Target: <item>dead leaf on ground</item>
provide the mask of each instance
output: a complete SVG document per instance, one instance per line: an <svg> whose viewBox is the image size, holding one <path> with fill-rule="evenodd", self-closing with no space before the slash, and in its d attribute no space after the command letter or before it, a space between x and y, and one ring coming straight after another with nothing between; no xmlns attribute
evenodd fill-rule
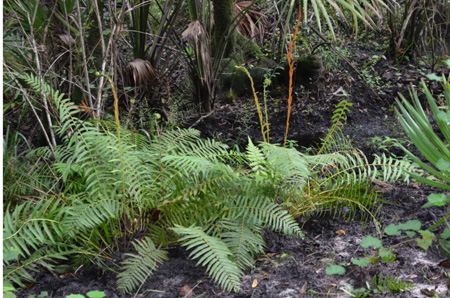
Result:
<svg viewBox="0 0 450 298"><path fill-rule="evenodd" d="M186 285L182 287L179 293L179 296L184 297L193 297L194 295L192 289L187 285Z"/></svg>
<svg viewBox="0 0 450 298"><path fill-rule="evenodd" d="M345 235L346 234L344 230L339 230L335 232L336 234L341 235Z"/></svg>
<svg viewBox="0 0 450 298"><path fill-rule="evenodd" d="M252 288L256 288L256 287L258 284L258 280L256 279L254 279L252 284Z"/></svg>
<svg viewBox="0 0 450 298"><path fill-rule="evenodd" d="M307 289L307 282L305 282L305 283L300 290L300 294L302 294L306 293Z"/></svg>
<svg viewBox="0 0 450 298"><path fill-rule="evenodd" d="M439 266L444 267L450 268L450 259L445 259L447 260L444 260L439 263Z"/></svg>

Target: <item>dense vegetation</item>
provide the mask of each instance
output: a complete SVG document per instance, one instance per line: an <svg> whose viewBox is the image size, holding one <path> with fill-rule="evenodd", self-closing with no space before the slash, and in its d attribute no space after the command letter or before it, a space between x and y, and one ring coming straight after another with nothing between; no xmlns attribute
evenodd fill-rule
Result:
<svg viewBox="0 0 450 298"><path fill-rule="evenodd" d="M263 1L147 1L5 0L4 5L4 130L3 134L4 214L3 238L5 294L34 280L34 273L44 269L61 274L90 263L117 272L117 288L120 293L134 293L167 257L166 247L182 245L218 285L228 291L238 291L243 273L254 267L254 259L264 251L263 230L271 230L295 237L304 238L297 219L324 214L351 220L357 216L363 222L370 220L378 227L376 214L378 194L371 185L374 181L410 183L412 179L445 190L450 189L450 77L429 75L427 79L440 85L443 93L435 97L423 81L421 88L432 113L426 114L415 89L411 86L411 98L399 97L397 112L401 125L422 156L418 157L403 147L404 158L386 154L368 157L342 133L352 103L343 99L332 112L332 125L319 146L302 152L289 145L289 123L293 93L296 87L316 78L317 72L339 67L337 60L356 68L336 45L345 36L386 36L385 58L399 64L421 58L431 69L442 65L450 46L450 3L446 0L420 1L343 0ZM228 146L218 140L201 138L199 131L186 127L214 114L218 99L229 100L244 94L252 96L257 110L262 141L258 143L249 137L245 148ZM284 144L272 144L266 101L269 91L287 87L288 109ZM450 232L446 216L435 224L444 226L442 234L430 237L450 252ZM429 197L429 206L446 206L450 200L443 192ZM355 69L368 86L374 83L366 71ZM119 265L111 261L118 253L127 253Z"/></svg>

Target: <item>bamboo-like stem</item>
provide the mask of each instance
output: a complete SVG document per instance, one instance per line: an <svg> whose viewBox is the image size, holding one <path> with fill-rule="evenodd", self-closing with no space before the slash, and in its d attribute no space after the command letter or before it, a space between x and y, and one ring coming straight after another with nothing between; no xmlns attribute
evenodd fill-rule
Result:
<svg viewBox="0 0 450 298"><path fill-rule="evenodd" d="M291 41L289 45L289 51L287 55L288 62L289 66L289 88L288 107L288 111L286 127L286 131L284 141L284 147L286 146L290 117L292 104L293 78L294 66L294 61L292 61L292 52L294 44L301 18L301 7L299 7L297 22L295 29L294 34Z"/></svg>

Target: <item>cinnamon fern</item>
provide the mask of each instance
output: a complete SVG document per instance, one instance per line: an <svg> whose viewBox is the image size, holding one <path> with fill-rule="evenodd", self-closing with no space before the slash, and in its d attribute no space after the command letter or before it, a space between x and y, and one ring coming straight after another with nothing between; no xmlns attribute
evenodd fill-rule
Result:
<svg viewBox="0 0 450 298"><path fill-rule="evenodd" d="M23 74L18 77L37 95L46 94L58 112L56 131L64 142L54 148L39 148L27 153L32 165L21 169L16 180L5 193L22 203L7 206L4 215L4 277L6 281L21 284L23 280L33 280L30 272L45 268L52 271L60 270L59 260L69 259L75 262L92 262L103 266L113 253L127 251L125 260L115 270L119 271L117 285L121 292L135 292L168 256L164 248L178 243L190 250L192 258L205 267L207 272L218 285L230 291L238 291L243 273L254 266L254 258L263 251L262 230L267 229L298 237L303 235L294 217L328 209L341 210L349 204L367 210L375 198L366 186L374 178L388 181L408 178L403 170L412 166L386 157L379 157L374 164L367 164L366 159L360 151L347 148L333 153L324 149L323 154L309 156L292 149L266 143L255 145L250 141L245 153L232 152L224 143L201 139L198 130L182 129L160 132L153 138L148 138L106 121L83 121L78 118L81 109L32 75ZM327 142L337 138L335 133Z"/></svg>

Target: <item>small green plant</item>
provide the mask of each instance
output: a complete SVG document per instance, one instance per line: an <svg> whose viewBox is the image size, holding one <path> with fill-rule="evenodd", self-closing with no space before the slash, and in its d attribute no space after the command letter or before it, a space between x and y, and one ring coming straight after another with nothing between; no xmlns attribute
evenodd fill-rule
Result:
<svg viewBox="0 0 450 298"><path fill-rule="evenodd" d="M378 276L374 275L372 282L373 292L376 293L383 293L389 291L393 292L394 293L398 293L403 291L410 290L415 287L415 285L410 283L404 282L403 282L399 279L395 277L387 275L385 276L384 277L382 273L379 273Z"/></svg>
<svg viewBox="0 0 450 298"><path fill-rule="evenodd" d="M403 282L399 279L389 275L383 276L383 273L373 275L372 283L370 286L369 282L366 282L366 288L353 289L349 284L346 288L339 289L352 297L361 298L368 297L373 294L381 294L389 292L398 293L404 291L410 290L415 287L415 285L407 282Z"/></svg>

